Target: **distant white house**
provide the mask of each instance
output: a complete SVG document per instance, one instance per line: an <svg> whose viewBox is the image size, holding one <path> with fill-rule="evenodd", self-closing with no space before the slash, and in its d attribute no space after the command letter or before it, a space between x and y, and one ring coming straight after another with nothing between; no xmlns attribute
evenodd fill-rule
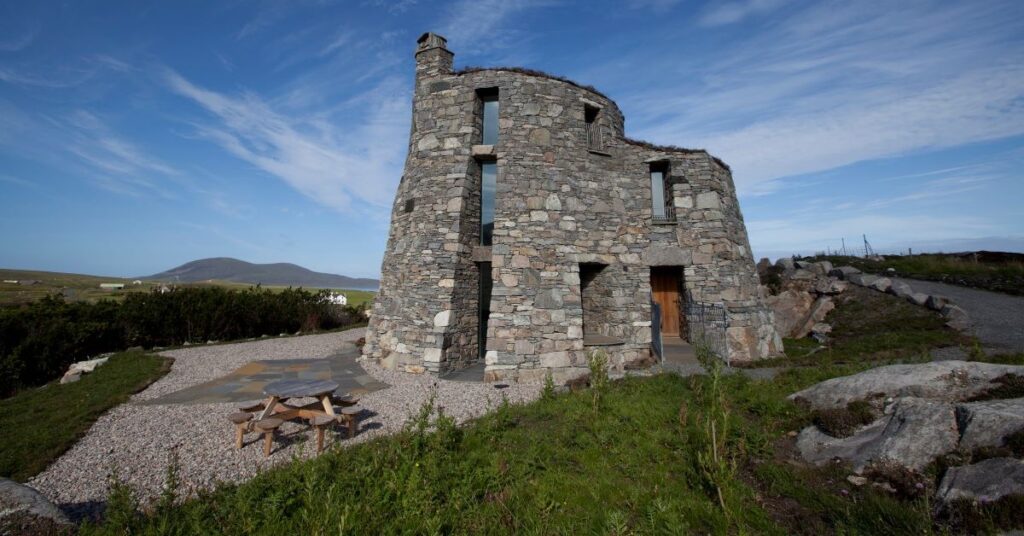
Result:
<svg viewBox="0 0 1024 536"><path fill-rule="evenodd" d="M139 286L137 285L142 285L143 282L140 280L135 280L131 283L134 285Z"/></svg>
<svg viewBox="0 0 1024 536"><path fill-rule="evenodd" d="M119 290L125 287L125 283L101 283L99 288L106 290Z"/></svg>
<svg viewBox="0 0 1024 536"><path fill-rule="evenodd" d="M339 305L347 305L347 296L343 294L339 293L333 293L327 297L327 301L332 304Z"/></svg>
<svg viewBox="0 0 1024 536"><path fill-rule="evenodd" d="M17 280L3 280L3 283L10 284L18 284L19 281Z"/></svg>

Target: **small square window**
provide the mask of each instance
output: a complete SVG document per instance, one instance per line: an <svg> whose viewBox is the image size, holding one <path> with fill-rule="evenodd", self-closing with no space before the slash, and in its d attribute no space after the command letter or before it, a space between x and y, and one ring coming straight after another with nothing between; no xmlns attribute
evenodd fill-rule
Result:
<svg viewBox="0 0 1024 536"><path fill-rule="evenodd" d="M411 213L414 209L415 203L415 199L408 199L405 201L404 212L407 213Z"/></svg>

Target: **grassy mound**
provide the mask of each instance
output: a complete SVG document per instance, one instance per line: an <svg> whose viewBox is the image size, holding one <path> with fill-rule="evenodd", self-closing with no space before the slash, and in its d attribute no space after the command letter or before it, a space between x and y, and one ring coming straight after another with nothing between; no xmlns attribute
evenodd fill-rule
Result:
<svg viewBox="0 0 1024 536"><path fill-rule="evenodd" d="M63 385L55 382L38 389L24 391L13 397L0 400L0 426L4 439L0 443L0 476L22 481L37 474L76 442L104 412L128 399L130 395L143 389L169 371L170 359L138 352L127 352L114 355L103 365L77 382Z"/></svg>

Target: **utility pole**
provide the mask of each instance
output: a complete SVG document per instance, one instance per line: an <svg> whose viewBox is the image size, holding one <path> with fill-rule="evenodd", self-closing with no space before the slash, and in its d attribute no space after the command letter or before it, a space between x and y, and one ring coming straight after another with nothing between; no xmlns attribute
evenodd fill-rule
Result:
<svg viewBox="0 0 1024 536"><path fill-rule="evenodd" d="M845 245L845 237L841 238L842 244L842 254L843 256L847 256L847 253Z"/></svg>

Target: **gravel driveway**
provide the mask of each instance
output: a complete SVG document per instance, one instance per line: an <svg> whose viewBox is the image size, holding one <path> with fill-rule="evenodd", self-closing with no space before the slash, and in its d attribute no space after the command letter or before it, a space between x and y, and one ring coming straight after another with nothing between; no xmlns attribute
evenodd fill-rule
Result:
<svg viewBox="0 0 1024 536"><path fill-rule="evenodd" d="M302 425L290 422L283 425L271 457L263 458L261 443L255 434L246 435L246 445L239 451L233 447L233 427L226 417L241 404L139 405L140 401L147 400L223 376L249 362L259 360L328 357L364 335L364 328L342 332L187 348L162 353L175 359L170 373L125 403L104 414L78 443L29 483L75 518L94 515L102 506L111 474L132 487L143 501L158 496L169 464L176 454L183 494L212 486L219 481L238 482L252 477L265 468L290 461L295 456L309 457L315 455L314 434ZM499 405L504 394L513 404L536 399L542 387L538 384L513 384L499 392L492 384L446 381L429 376L408 374L385 370L373 364L363 364L369 374L392 387L365 395L359 405L366 410L356 439L338 439L350 445L400 430L406 419L428 399L432 390L436 390L436 403L461 422L480 415ZM337 434L327 441L334 444Z"/></svg>
<svg viewBox="0 0 1024 536"><path fill-rule="evenodd" d="M972 333L979 338L983 346L1005 352L1024 352L1024 297L1015 296L935 282L893 278L910 285L915 292L944 295L952 299L955 304L966 310L973 324Z"/></svg>

